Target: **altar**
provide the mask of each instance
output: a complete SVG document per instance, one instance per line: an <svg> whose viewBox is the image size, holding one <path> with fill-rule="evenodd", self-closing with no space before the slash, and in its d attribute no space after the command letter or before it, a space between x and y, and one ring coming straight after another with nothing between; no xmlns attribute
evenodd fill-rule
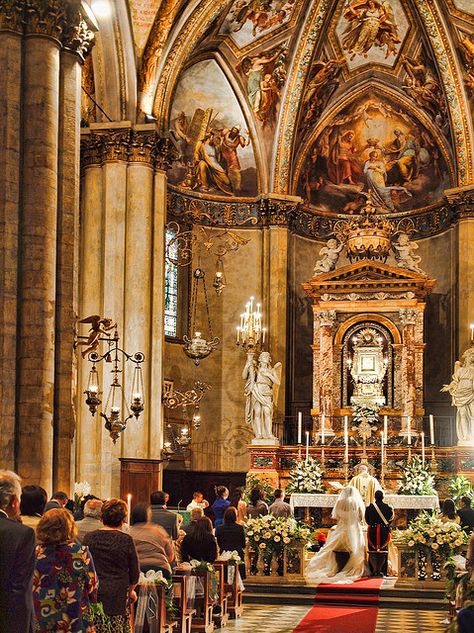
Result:
<svg viewBox="0 0 474 633"><path fill-rule="evenodd" d="M438 495L408 495L386 494L384 497L384 502L390 505L395 509L422 510L438 510L440 506ZM332 508L335 504L339 494L313 494L295 493L290 495L289 503L293 511L296 508Z"/></svg>

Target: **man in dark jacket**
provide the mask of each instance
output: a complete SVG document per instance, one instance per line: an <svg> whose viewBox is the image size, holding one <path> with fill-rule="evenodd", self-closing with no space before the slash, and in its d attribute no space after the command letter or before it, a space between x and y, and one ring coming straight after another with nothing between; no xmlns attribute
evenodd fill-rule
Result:
<svg viewBox="0 0 474 633"><path fill-rule="evenodd" d="M29 633L33 631L32 580L35 562L35 537L33 529L23 525L16 520L20 514L20 507L21 485L19 476L10 471L0 470L0 633Z"/></svg>
<svg viewBox="0 0 474 633"><path fill-rule="evenodd" d="M460 499L461 503L461 507L458 511L458 515L460 518L461 526L467 534L471 534L474 530L474 509L471 508L471 501L470 497L464 496Z"/></svg>
<svg viewBox="0 0 474 633"><path fill-rule="evenodd" d="M151 522L162 526L168 533L170 537L175 541L178 537L178 515L175 513L170 511L165 508L166 499L164 491L153 491L150 496L151 512Z"/></svg>
<svg viewBox="0 0 474 633"><path fill-rule="evenodd" d="M388 573L388 548L391 530L390 524L394 516L393 508L387 504L383 502L383 493L380 489L375 492L375 501L367 507L365 514L365 520L368 525L368 530L367 534L368 538L369 564L370 571L373 576L386 576Z"/></svg>

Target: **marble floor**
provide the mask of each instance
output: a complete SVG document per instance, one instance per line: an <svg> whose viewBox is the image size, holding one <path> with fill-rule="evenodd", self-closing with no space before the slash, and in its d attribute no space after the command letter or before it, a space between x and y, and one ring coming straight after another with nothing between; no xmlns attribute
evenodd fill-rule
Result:
<svg viewBox="0 0 474 633"><path fill-rule="evenodd" d="M308 607L303 606L257 605L246 605L243 617L236 621L231 620L225 628L225 633L291 633L308 611ZM444 633L447 627L440 622L444 616L443 612L414 610L379 609L376 633Z"/></svg>

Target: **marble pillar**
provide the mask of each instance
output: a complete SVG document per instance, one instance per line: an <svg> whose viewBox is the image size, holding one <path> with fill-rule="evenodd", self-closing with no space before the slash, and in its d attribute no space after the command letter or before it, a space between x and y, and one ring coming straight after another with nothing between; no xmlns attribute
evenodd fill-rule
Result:
<svg viewBox="0 0 474 633"><path fill-rule="evenodd" d="M402 350L402 374L401 378L402 382L401 425L401 436L408 436L408 418L411 418L411 433L415 435L416 422L415 418L416 410L416 359L415 336L415 328L417 317L417 310L402 308L399 312L400 321L403 327L402 334L403 349Z"/></svg>
<svg viewBox="0 0 474 633"><path fill-rule="evenodd" d="M26 480L36 482L50 492L53 484L53 424L55 357L56 259L57 221L60 44L55 38L32 32L25 37L24 47L23 156L22 207L20 253L20 282L18 368L17 406L18 410L18 444L17 466L20 476Z"/></svg>
<svg viewBox="0 0 474 633"><path fill-rule="evenodd" d="M74 322L77 316L78 302L79 189L80 128L81 58L75 51L61 50L60 62L59 137L58 166L58 212L57 216L56 317L55 364L53 480L55 489L70 489L74 466L73 440L75 432L75 411L73 405L77 383L75 355L73 348L74 338Z"/></svg>
<svg viewBox="0 0 474 633"><path fill-rule="evenodd" d="M458 355L459 357L470 344L470 325L474 323L474 259L473 255L474 235L474 217L464 217L459 219L457 227L458 249L458 263L457 272L458 282L457 286L458 292Z"/></svg>
<svg viewBox="0 0 474 633"><path fill-rule="evenodd" d="M17 371L15 362L17 342L17 282L20 188L21 120L22 44L22 12L5 13L0 7L0 202L0 305L0 467L11 469L15 468L15 396Z"/></svg>
<svg viewBox="0 0 474 633"><path fill-rule="evenodd" d="M319 366L319 422L316 427L319 434L321 427L321 420L323 414L325 417L325 435L334 435L332 424L332 419L334 408L333 396L334 390L334 350L333 345L334 327L336 323L337 316L335 310L321 310L319 313L319 319L320 323L318 332L319 338L319 356L318 360Z"/></svg>

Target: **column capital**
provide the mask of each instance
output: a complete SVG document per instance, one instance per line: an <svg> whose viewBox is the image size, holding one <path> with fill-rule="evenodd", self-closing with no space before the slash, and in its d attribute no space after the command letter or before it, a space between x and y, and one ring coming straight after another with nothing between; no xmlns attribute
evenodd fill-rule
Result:
<svg viewBox="0 0 474 633"><path fill-rule="evenodd" d="M24 21L25 33L31 35L41 35L53 38L63 45L65 49L76 53L84 60L94 45L94 30L98 29L92 23L92 18L83 12L81 0L17 0L17 4L24 5ZM0 2L12 2L12 0L0 0Z"/></svg>
<svg viewBox="0 0 474 633"><path fill-rule="evenodd" d="M400 322L404 327L408 325L415 325L417 320L418 314L418 310L410 308L399 308L399 314Z"/></svg>
<svg viewBox="0 0 474 633"><path fill-rule="evenodd" d="M325 326L332 327L335 325L337 318L337 314L336 310L321 310L319 313L319 321L321 326Z"/></svg>
<svg viewBox="0 0 474 633"><path fill-rule="evenodd" d="M0 0L0 31L6 30L21 34L23 34L25 18L25 4L24 0Z"/></svg>
<svg viewBox="0 0 474 633"><path fill-rule="evenodd" d="M445 196L454 213L456 219L474 218L474 185L470 185L468 186L448 189L444 191Z"/></svg>
<svg viewBox="0 0 474 633"><path fill-rule="evenodd" d="M99 165L109 161L121 161L147 164L157 169L166 170L170 168L173 161L176 157L176 151L170 140L159 136L155 130L137 130L129 128L115 128L94 130L89 134L83 135L81 142L81 163L82 167L95 164Z"/></svg>
<svg viewBox="0 0 474 633"><path fill-rule="evenodd" d="M259 215L263 225L272 225L283 226L289 228L293 226L297 217L297 213L304 201L299 197L295 196L289 196L270 194L264 194L259 197Z"/></svg>

